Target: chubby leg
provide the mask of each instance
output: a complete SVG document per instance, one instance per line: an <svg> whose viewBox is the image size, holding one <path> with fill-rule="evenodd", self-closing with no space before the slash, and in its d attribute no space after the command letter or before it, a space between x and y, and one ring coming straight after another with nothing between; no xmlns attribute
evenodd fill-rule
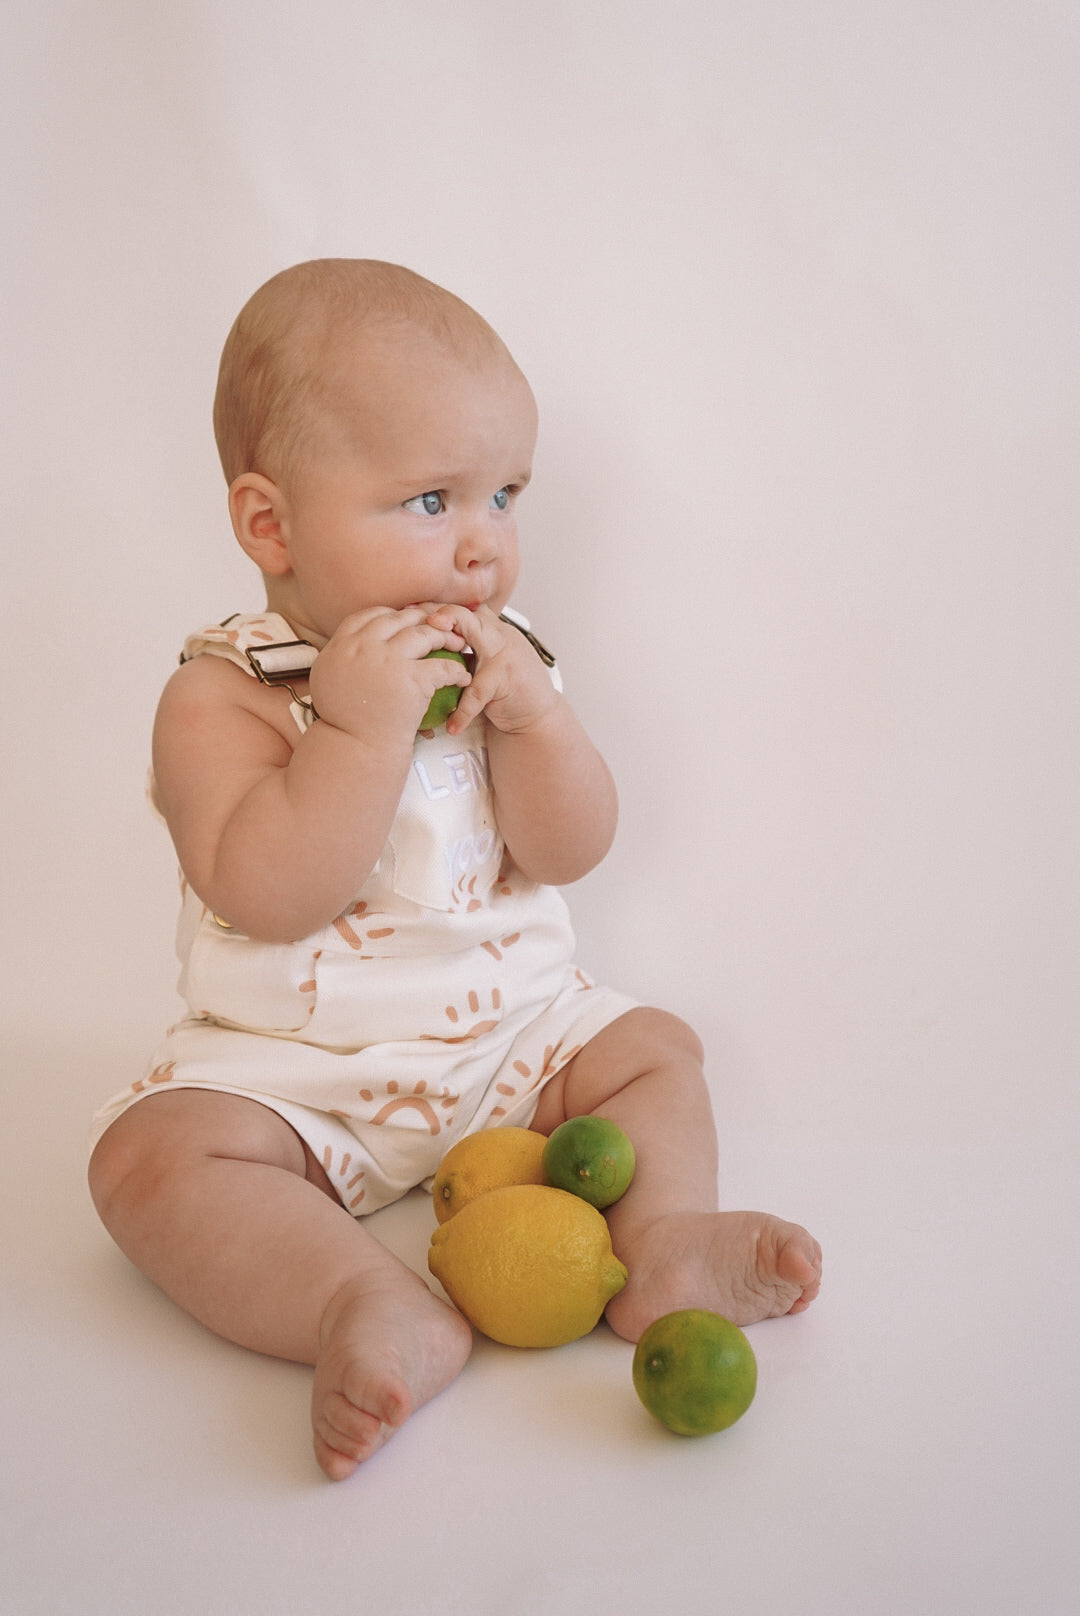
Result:
<svg viewBox="0 0 1080 1616"><path fill-rule="evenodd" d="M342 1479L379 1448L413 1411L441 1391L460 1370L472 1349L468 1324L342 1209L319 1166L291 1127L267 1107L237 1096L192 1089L149 1096L121 1115L100 1140L90 1162L90 1190L106 1228L127 1256L179 1304L214 1331L255 1351L315 1365L312 1414L316 1458L330 1479Z"/></svg>
<svg viewBox="0 0 1080 1616"><path fill-rule="evenodd" d="M635 1341L652 1320L671 1310L694 1306L717 1311L740 1325L805 1309L819 1292L821 1271L821 1247L802 1227L763 1213L718 1211L716 1137L699 1040L683 1022L664 1012L643 1008L628 1012L591 1040L545 1089L531 1127L546 1134L569 1116L594 1113L615 1121L635 1144L636 1173L628 1191L607 1213L614 1249L629 1270L627 1286L607 1305L607 1320L620 1335Z"/></svg>

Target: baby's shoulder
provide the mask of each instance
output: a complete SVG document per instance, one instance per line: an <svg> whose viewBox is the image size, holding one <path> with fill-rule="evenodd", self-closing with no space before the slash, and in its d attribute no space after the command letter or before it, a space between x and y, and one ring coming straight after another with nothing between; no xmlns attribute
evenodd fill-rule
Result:
<svg viewBox="0 0 1080 1616"><path fill-rule="evenodd" d="M159 704L159 711L180 713L189 708L224 708L247 705L248 699L262 688L254 678L234 662L218 656L198 655L184 661L179 665L164 686Z"/></svg>
<svg viewBox="0 0 1080 1616"><path fill-rule="evenodd" d="M292 749L300 735L290 712L290 696L286 690L267 687L232 660L212 655L197 655L181 664L167 681L159 700L155 725L155 747L174 738L181 744L204 745L219 738L243 741L246 748L263 728Z"/></svg>

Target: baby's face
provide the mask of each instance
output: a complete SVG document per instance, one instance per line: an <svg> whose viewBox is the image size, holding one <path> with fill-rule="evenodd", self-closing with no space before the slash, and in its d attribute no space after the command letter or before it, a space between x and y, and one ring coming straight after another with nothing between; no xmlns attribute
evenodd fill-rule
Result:
<svg viewBox="0 0 1080 1616"><path fill-rule="evenodd" d="M288 479L284 529L292 571L272 582L270 606L282 612L301 636L321 644L346 616L372 606L398 608L427 601L501 610L511 595L519 569L516 502L530 475L537 426L534 399L523 377L506 355L496 353L465 363L421 333L397 333L374 349L354 344L340 353L331 408L302 466Z"/></svg>

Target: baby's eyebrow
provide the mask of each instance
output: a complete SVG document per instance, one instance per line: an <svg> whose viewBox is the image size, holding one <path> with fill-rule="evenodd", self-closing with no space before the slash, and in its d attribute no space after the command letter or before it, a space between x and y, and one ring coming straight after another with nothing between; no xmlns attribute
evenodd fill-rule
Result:
<svg viewBox="0 0 1080 1616"><path fill-rule="evenodd" d="M448 480L445 476L430 476L425 477L411 478L396 478L389 482L388 486L391 491L404 497L430 491L436 491L445 485Z"/></svg>
<svg viewBox="0 0 1080 1616"><path fill-rule="evenodd" d="M388 482L390 487L406 495L429 491L436 491L460 480L461 472L446 469L434 470L430 467L425 470L420 470L416 476L396 476Z"/></svg>
<svg viewBox="0 0 1080 1616"><path fill-rule="evenodd" d="M408 478L396 477L389 483L389 487L404 499L424 492L440 490L458 485L470 474L459 469L434 472L429 469L427 473ZM494 486L522 489L531 481L532 471L531 465Z"/></svg>

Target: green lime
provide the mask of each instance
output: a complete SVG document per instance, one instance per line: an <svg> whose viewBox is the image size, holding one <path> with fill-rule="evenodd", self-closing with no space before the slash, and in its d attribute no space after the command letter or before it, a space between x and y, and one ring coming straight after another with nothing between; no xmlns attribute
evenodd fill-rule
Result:
<svg viewBox="0 0 1080 1616"><path fill-rule="evenodd" d="M729 1427L743 1415L754 1398L757 1380L757 1360L745 1335L735 1324L715 1313L699 1309L684 1309L662 1316L646 1329L635 1348L632 1369L633 1384L642 1403L664 1426L681 1435L709 1434Z"/></svg>
<svg viewBox="0 0 1080 1616"><path fill-rule="evenodd" d="M452 684L440 688L435 692L419 726L420 730L437 728L444 724L452 712L456 709L462 692L461 687ZM461 653L446 649L435 649L427 654L427 659L433 658L450 659L465 665L465 658Z"/></svg>
<svg viewBox="0 0 1080 1616"><path fill-rule="evenodd" d="M601 1211L618 1200L630 1184L635 1169L635 1153L630 1140L616 1124L602 1117L586 1115L569 1119L553 1131L543 1151L542 1161L547 1184L580 1196Z"/></svg>

